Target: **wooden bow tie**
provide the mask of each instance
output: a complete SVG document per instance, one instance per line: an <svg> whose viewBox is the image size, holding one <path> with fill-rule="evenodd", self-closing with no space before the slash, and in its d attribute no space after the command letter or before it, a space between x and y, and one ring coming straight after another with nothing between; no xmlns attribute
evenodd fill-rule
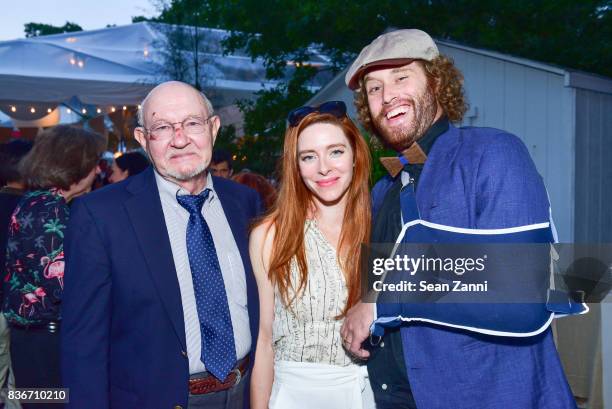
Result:
<svg viewBox="0 0 612 409"><path fill-rule="evenodd" d="M403 158L410 164L423 164L427 158L427 156L420 146L415 142L407 149L402 152ZM391 157L381 157L379 160L392 177L395 178L401 171L406 163L398 156Z"/></svg>

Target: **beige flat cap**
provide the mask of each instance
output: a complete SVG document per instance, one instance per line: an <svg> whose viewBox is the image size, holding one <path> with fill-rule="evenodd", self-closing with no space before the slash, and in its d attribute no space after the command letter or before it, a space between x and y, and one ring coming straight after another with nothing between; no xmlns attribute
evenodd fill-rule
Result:
<svg viewBox="0 0 612 409"><path fill-rule="evenodd" d="M359 79L363 74L366 69L378 66L389 66L406 64L412 60L418 59L430 61L439 55L438 49L432 38L426 32L416 29L402 29L383 34L378 37L363 49L348 71L345 77L345 81L348 87L353 90L358 87Z"/></svg>

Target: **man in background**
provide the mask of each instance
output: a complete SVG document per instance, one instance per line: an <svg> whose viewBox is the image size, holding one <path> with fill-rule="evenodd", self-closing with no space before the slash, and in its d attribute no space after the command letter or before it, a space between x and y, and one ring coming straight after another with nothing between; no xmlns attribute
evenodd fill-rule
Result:
<svg viewBox="0 0 612 409"><path fill-rule="evenodd" d="M215 149L213 152L210 167L209 165L209 170L213 176L215 176L229 179L233 175L232 156L228 151L221 149Z"/></svg>

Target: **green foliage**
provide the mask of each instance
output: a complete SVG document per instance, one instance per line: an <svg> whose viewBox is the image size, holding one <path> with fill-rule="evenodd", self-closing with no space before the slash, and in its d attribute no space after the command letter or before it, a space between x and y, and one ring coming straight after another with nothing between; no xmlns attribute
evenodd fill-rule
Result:
<svg viewBox="0 0 612 409"><path fill-rule="evenodd" d="M40 36L53 34L57 34L71 32L82 31L83 29L78 24L70 22L66 22L63 26L55 26L47 24L31 22L24 24L24 31L27 38Z"/></svg>
<svg viewBox="0 0 612 409"><path fill-rule="evenodd" d="M389 0L363 0L356 2L332 0L172 0L164 5L158 20L178 24L191 24L232 30L232 34L224 45L226 53L242 48L253 58L261 57L266 65L268 79L281 82L277 87L260 92L256 101L241 101L239 105L244 114L246 135L234 148L253 170L266 174L273 170L281 149L285 118L288 111L305 103L312 94L308 87L317 70L307 65L313 54L312 46L330 58L330 68L333 74L344 68L366 44L391 27L424 29L435 38L459 42L463 44L608 76L612 76L612 0L538 0L529 2L522 0L415 0L404 2ZM300 67L293 72L286 61L293 61ZM375 169L372 177L377 178L380 171Z"/></svg>
<svg viewBox="0 0 612 409"><path fill-rule="evenodd" d="M367 43L390 27L410 27L423 29L437 38L457 41L467 45L481 47L540 61L612 76L612 0L542 0L527 2L523 0L415 0L400 3L392 0L362 0L358 2L348 2L336 0L235 0L229 1L209 0L206 7L217 11L217 23L222 27L239 30L227 44L229 49L246 46L251 55L264 57L275 68L294 53L300 53L311 44L320 44L323 50L339 68L343 68L349 59Z"/></svg>
<svg viewBox="0 0 612 409"><path fill-rule="evenodd" d="M398 154L394 151L384 147L374 135L374 137L370 135L366 132L364 132L364 136L367 142L370 149L372 160L372 166L370 175L370 179L373 186L380 178L381 178L389 172L385 169L379 159L382 157L395 156Z"/></svg>
<svg viewBox="0 0 612 409"><path fill-rule="evenodd" d="M282 152L282 147L286 126L286 117L290 110L301 105L314 94L308 90L306 84L312 76L314 71L312 67L303 66L297 68L293 77L286 83L282 83L273 88L257 92L257 101L249 100L239 101L238 106L245 115L244 127L246 136L239 140L235 149L236 153L247 162L244 166L252 170L265 175L270 175L275 171Z"/></svg>

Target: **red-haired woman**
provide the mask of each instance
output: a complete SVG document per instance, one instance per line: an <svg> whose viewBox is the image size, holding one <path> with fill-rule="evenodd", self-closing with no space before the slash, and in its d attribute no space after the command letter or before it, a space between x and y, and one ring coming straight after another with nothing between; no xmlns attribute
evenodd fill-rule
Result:
<svg viewBox="0 0 612 409"><path fill-rule="evenodd" d="M368 146L353 123L346 115L346 106L340 101L331 101L316 107L300 107L289 114L289 126L285 135L280 192L275 207L253 230L250 241L250 253L259 289L260 305L260 327L251 385L251 404L254 409L273 408L289 409L306 408L361 408L374 406L365 366L359 365L343 348L340 330L345 313L360 297L360 264L361 244L368 241L370 226L370 201L368 192L370 163Z"/></svg>

